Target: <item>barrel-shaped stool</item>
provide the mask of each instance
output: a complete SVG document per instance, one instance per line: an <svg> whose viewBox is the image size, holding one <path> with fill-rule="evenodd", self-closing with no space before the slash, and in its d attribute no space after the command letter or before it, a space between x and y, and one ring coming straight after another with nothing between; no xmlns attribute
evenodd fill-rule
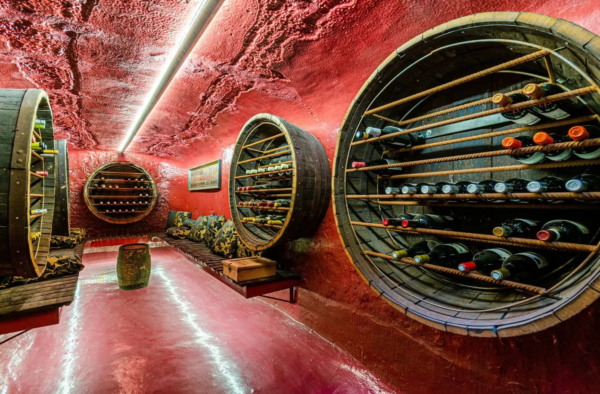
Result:
<svg viewBox="0 0 600 394"><path fill-rule="evenodd" d="M142 288L148 285L151 271L151 260L150 256L149 245L144 243L129 244L122 245L119 249L117 264L117 275L120 289L129 290Z"/></svg>

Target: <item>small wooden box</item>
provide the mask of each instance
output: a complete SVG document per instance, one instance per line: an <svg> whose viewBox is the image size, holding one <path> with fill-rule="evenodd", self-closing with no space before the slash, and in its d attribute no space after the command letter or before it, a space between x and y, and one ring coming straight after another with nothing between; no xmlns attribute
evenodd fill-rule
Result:
<svg viewBox="0 0 600 394"><path fill-rule="evenodd" d="M262 278L268 277L276 275L276 261L271 260L263 257L246 257L236 259L224 260L222 261L223 265L223 274L234 281L239 282Z"/></svg>

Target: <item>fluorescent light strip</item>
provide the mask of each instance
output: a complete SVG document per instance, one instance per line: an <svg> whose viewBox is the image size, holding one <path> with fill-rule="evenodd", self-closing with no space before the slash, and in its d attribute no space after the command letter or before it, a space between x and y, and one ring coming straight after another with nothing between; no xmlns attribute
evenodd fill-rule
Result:
<svg viewBox="0 0 600 394"><path fill-rule="evenodd" d="M185 61L193 49L195 45L216 12L219 8L223 0L201 0L192 19L175 49L171 55L167 64L160 74L152 89L147 96L143 106L137 115L133 124L119 148L119 153L123 153L127 148L148 117L159 100L168 87L171 81L181 66Z"/></svg>

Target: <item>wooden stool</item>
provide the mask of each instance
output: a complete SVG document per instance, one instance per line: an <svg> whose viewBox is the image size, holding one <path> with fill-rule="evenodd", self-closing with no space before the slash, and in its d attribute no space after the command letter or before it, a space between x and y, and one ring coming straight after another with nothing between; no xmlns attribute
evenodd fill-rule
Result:
<svg viewBox="0 0 600 394"><path fill-rule="evenodd" d="M117 273L119 285L121 289L129 290L142 288L148 285L151 271L151 261L149 249L149 245L144 243L129 244L123 245L119 248L117 264Z"/></svg>

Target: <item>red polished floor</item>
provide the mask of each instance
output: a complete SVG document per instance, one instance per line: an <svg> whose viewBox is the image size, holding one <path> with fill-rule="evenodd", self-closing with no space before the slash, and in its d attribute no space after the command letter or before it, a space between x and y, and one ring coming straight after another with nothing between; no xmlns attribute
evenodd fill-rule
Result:
<svg viewBox="0 0 600 394"><path fill-rule="evenodd" d="M97 243L86 249L83 259L86 268L82 271L74 303L64 309L60 324L30 331L0 346L0 393L235 393L386 393L395 391L374 377L355 360L276 309L257 299L246 300L168 247L154 247L151 251L153 269L149 287L133 291L119 291L116 275L116 247L105 243ZM0 341L12 335L0 336Z"/></svg>

